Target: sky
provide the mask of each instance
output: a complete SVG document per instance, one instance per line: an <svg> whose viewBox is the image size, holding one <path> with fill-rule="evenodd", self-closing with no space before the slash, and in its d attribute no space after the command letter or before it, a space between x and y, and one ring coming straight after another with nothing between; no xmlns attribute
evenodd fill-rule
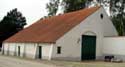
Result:
<svg viewBox="0 0 125 67"><path fill-rule="evenodd" d="M37 21L44 16L48 15L47 14L46 5L49 1L50 0L0 0L0 20L2 20L5 15L6 17L7 12L8 12L13 9L15 8L19 9L17 10L20 11L23 15L24 17L25 15L27 22L26 20L27 25L24 27L27 27ZM61 11L63 11L61 7L59 7L59 9L57 13L57 14L64 13Z"/></svg>
<svg viewBox="0 0 125 67"><path fill-rule="evenodd" d="M47 2L48 4L49 0L0 0L0 20L2 20L5 15L6 17L7 12L8 12L13 9L15 8L19 9L17 10L20 11L23 15L24 16L26 17L27 23L26 21L27 25L26 27L37 21L44 16L47 15L46 4Z"/></svg>

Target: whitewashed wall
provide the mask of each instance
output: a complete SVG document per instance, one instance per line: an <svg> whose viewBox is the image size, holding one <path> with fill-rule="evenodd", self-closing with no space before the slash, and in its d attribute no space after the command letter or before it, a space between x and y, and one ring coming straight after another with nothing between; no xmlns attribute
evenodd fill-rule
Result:
<svg viewBox="0 0 125 67"><path fill-rule="evenodd" d="M108 54L119 55L125 55L125 37L105 37L104 39L103 52L104 54Z"/></svg>
<svg viewBox="0 0 125 67"><path fill-rule="evenodd" d="M109 55L114 55L115 57L116 58L121 59L125 61L125 37L105 37L104 39L103 50L103 54L104 56Z"/></svg>
<svg viewBox="0 0 125 67"><path fill-rule="evenodd" d="M8 55L9 48L8 44L9 46L9 43L3 43L2 50L2 52L6 55Z"/></svg>
<svg viewBox="0 0 125 67"><path fill-rule="evenodd" d="M25 43L24 47L25 46L24 52L25 50L25 56L26 58L30 58L34 59L36 55L35 56L36 53L37 43Z"/></svg>
<svg viewBox="0 0 125 67"><path fill-rule="evenodd" d="M13 56L17 54L15 54L16 52L15 53L16 47L17 46L13 43L12 45L12 43L10 44L9 42L8 47L9 55Z"/></svg>
<svg viewBox="0 0 125 67"><path fill-rule="evenodd" d="M104 13L104 9L102 8L100 8L100 9L86 19L81 23L75 27L70 31L67 33L62 37L58 40L57 39L56 45L54 45L53 49L52 58L55 59L73 60L80 61L81 59L81 36L84 34L90 34L90 32L95 33L96 34L93 34L97 36L96 45L96 59L101 59L103 54L102 53L103 37L106 36L117 36L117 32L112 23L109 19L105 12ZM57 54L57 46L61 46L62 48L62 52L61 54ZM100 18L100 14L103 14L104 16L104 18L102 19Z"/></svg>
<svg viewBox="0 0 125 67"><path fill-rule="evenodd" d="M16 51L16 56L19 56L18 53L18 46L20 46L20 53L20 57L24 57L24 52L25 54L24 47L25 49L24 45L25 47L25 43L15 43ZM11 47L11 44L10 45ZM13 45L13 44L12 43L12 45ZM10 51L10 50L9 49L9 51Z"/></svg>
<svg viewBox="0 0 125 67"><path fill-rule="evenodd" d="M51 57L53 48L53 44L45 43L39 43L38 47L39 46L42 46L42 59L46 59L51 60Z"/></svg>
<svg viewBox="0 0 125 67"><path fill-rule="evenodd" d="M4 47L3 45L4 50L3 48L4 52L4 54L7 55L15 56L19 56L18 53L18 46L20 46L20 57L24 57L33 59L37 58L38 52L40 50L36 50L38 49L38 46L42 46L42 59L46 59L50 60L51 59L52 51L53 44L49 44L35 43L3 43Z"/></svg>
<svg viewBox="0 0 125 67"><path fill-rule="evenodd" d="M6 55L19 56L18 53L18 46L20 46L20 58L21 57L25 56L24 55L24 43L3 43L3 50L5 55Z"/></svg>

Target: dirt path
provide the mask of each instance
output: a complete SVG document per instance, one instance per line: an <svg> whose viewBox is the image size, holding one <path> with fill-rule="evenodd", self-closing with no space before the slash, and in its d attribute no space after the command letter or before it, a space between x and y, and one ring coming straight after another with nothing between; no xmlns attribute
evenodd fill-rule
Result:
<svg viewBox="0 0 125 67"><path fill-rule="evenodd" d="M34 60L21 58L17 57L13 57L0 55L0 67L125 67L125 62L123 63L113 63L109 62L97 61L91 61L77 62L62 61L52 61L38 60Z"/></svg>
<svg viewBox="0 0 125 67"><path fill-rule="evenodd" d="M27 60L16 58L11 57L3 56L0 55L0 67L56 67L54 65L41 63L42 62L31 61L33 60L29 61L31 60Z"/></svg>

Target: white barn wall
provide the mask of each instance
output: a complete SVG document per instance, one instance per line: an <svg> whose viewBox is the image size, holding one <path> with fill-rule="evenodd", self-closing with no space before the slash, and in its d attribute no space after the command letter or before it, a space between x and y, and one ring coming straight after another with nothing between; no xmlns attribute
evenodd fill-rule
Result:
<svg viewBox="0 0 125 67"><path fill-rule="evenodd" d="M9 48L8 46L9 50L8 48L9 52L9 55L14 56L15 55L16 45L17 44L12 43L14 44L8 44Z"/></svg>
<svg viewBox="0 0 125 67"><path fill-rule="evenodd" d="M45 59L50 60L51 58L53 44L48 44L50 43L47 44L43 43L45 44L39 43L3 43L4 47L3 51L4 49L4 53L5 55L18 56L18 46L20 46L20 54L21 52L20 57L24 57L32 59L36 59L35 58L37 59L38 53L37 48L38 50L38 46L42 46L42 59Z"/></svg>
<svg viewBox="0 0 125 67"><path fill-rule="evenodd" d="M43 43L40 43L39 46L42 46L42 59L46 59L50 60L51 58L52 50L53 44L45 43L41 44Z"/></svg>
<svg viewBox="0 0 125 67"><path fill-rule="evenodd" d="M37 44L35 43L25 43L25 57L28 58L34 59L36 55L35 56L36 52Z"/></svg>
<svg viewBox="0 0 125 67"><path fill-rule="evenodd" d="M3 43L4 47L3 45L4 49L2 50L4 50L4 54L7 55L18 56L18 46L20 46L20 57L23 57L24 55L24 43Z"/></svg>
<svg viewBox="0 0 125 67"><path fill-rule="evenodd" d="M104 56L109 55L113 55L117 57L118 58L120 58L124 60L125 62L125 37L105 37L104 39L103 52Z"/></svg>
<svg viewBox="0 0 125 67"><path fill-rule="evenodd" d="M20 46L20 53L20 57L24 57L24 53L25 53L24 49L25 43L15 43L16 49L16 56L19 56L18 53L18 46ZM10 43L10 45L11 45L11 44Z"/></svg>
<svg viewBox="0 0 125 67"><path fill-rule="evenodd" d="M4 55L8 55L9 47L8 48L9 43L4 43L2 47L2 52L3 50Z"/></svg>
<svg viewBox="0 0 125 67"><path fill-rule="evenodd" d="M100 59L102 56L102 52L103 38L104 34L106 36L117 36L117 33L114 27L113 26L111 20L110 22L108 18L104 18L107 17L106 13L105 13L103 8L100 8L100 9L90 16L83 21L82 22L67 33L58 40L57 39L56 45L54 45L52 56L53 59L69 60L71 60L80 61L81 59L81 35L82 35L87 32L87 33L90 32L96 33L94 34L97 36L96 45L96 59ZM57 54L57 46L61 46L62 48L62 52L61 54ZM100 14L103 13L104 17L103 19L100 18ZM106 28L104 27L108 28L107 30L103 28Z"/></svg>

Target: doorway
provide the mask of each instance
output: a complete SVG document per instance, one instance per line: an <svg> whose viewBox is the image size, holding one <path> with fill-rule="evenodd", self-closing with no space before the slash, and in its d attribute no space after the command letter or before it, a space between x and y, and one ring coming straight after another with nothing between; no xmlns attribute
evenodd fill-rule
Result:
<svg viewBox="0 0 125 67"><path fill-rule="evenodd" d="M82 35L82 39L81 52L81 60L95 60L96 56L96 36L84 35Z"/></svg>
<svg viewBox="0 0 125 67"><path fill-rule="evenodd" d="M20 51L20 46L18 46L18 55L19 57L21 52Z"/></svg>
<svg viewBox="0 0 125 67"><path fill-rule="evenodd" d="M38 46L38 58L41 59L42 59L42 46Z"/></svg>

